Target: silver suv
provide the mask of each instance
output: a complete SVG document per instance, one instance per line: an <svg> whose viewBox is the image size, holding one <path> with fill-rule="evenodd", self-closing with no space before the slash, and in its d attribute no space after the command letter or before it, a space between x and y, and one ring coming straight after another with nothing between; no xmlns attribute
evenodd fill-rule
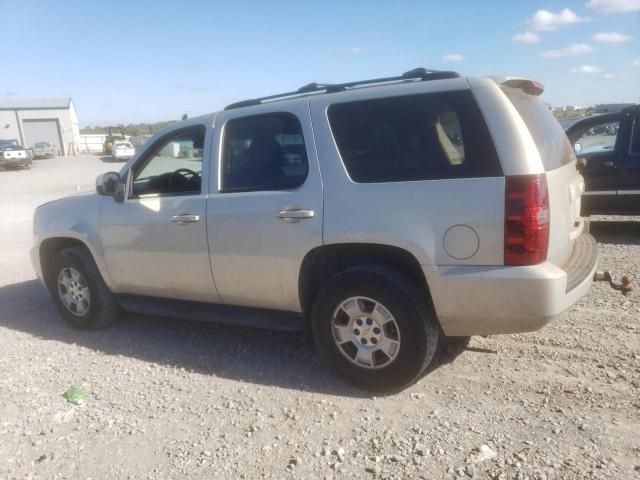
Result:
<svg viewBox="0 0 640 480"><path fill-rule="evenodd" d="M117 173L111 172L97 178L97 192L44 204L36 210L32 262L65 320L76 329L103 328L118 319L120 309L284 330L312 329L319 351L340 377L359 387L375 391L398 391L418 379L432 360L439 337L535 331L576 302L589 289L597 262L597 247L579 213L584 181L577 171L575 155L563 131L539 97L543 87L537 82L516 78L462 78L456 73L417 69L400 76L346 84L308 85L295 92L236 103L217 113L182 121L162 130Z"/></svg>

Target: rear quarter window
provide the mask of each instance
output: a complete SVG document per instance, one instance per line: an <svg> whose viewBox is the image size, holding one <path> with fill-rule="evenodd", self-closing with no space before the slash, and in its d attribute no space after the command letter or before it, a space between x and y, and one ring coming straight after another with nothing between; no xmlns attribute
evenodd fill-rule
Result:
<svg viewBox="0 0 640 480"><path fill-rule="evenodd" d="M329 107L328 116L333 135L345 167L351 179L358 183L392 182L458 178L501 176L502 172L495 147L481 113L470 91L451 92L392 97L334 104Z"/></svg>
<svg viewBox="0 0 640 480"><path fill-rule="evenodd" d="M545 170L550 171L568 164L575 160L575 154L564 130L546 105L536 96L527 94L518 89L503 87L502 89L522 118L532 136L541 157Z"/></svg>

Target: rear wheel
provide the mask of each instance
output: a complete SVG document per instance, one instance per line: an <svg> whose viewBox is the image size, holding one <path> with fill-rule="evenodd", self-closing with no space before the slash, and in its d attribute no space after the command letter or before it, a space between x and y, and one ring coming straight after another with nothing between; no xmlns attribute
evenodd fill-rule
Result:
<svg viewBox="0 0 640 480"><path fill-rule="evenodd" d="M89 251L83 247L75 247L62 250L56 253L51 260L48 269L47 285L58 310L66 322L75 329L92 330L107 327L117 320L119 312L119 306L114 296L105 284Z"/></svg>
<svg viewBox="0 0 640 480"><path fill-rule="evenodd" d="M336 275L316 300L312 315L312 325L317 346L320 352L339 377L353 385L370 391L391 393L402 389L417 380L433 358L438 341L439 329L428 295L402 274L385 267L373 265L366 265L350 269Z"/></svg>

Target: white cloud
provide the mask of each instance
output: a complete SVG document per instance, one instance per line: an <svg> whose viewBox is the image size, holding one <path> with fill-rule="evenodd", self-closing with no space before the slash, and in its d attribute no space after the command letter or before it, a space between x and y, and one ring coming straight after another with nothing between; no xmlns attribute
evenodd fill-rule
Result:
<svg viewBox="0 0 640 480"><path fill-rule="evenodd" d="M362 51L361 47L355 46L356 47L351 47L349 50L350 53L356 55L361 53Z"/></svg>
<svg viewBox="0 0 640 480"><path fill-rule="evenodd" d="M605 33L598 33L593 36L593 40L598 42L611 43L625 43L631 41L632 37L628 35L615 32L607 32Z"/></svg>
<svg viewBox="0 0 640 480"><path fill-rule="evenodd" d="M458 54L447 54L442 57L442 61L449 62L461 62L465 59L462 55Z"/></svg>
<svg viewBox="0 0 640 480"><path fill-rule="evenodd" d="M592 65L584 65L577 68L570 69L572 73L574 73L593 74L602 73L602 71L599 67Z"/></svg>
<svg viewBox="0 0 640 480"><path fill-rule="evenodd" d="M590 45L582 43L574 43L562 49L551 50L541 53L540 56L544 58L555 58L572 56L583 55L589 53L593 51L593 49Z"/></svg>
<svg viewBox="0 0 640 480"><path fill-rule="evenodd" d="M532 44L540 42L541 38L537 33L531 32L523 32L525 33L514 35L513 41L521 43Z"/></svg>
<svg viewBox="0 0 640 480"><path fill-rule="evenodd" d="M589 8L607 13L618 12L630 12L640 10L640 0L591 0L585 5Z"/></svg>
<svg viewBox="0 0 640 480"><path fill-rule="evenodd" d="M531 27L532 29L540 31L548 31L555 30L561 27L568 26L586 21L589 19L579 16L569 9L566 8L557 13L542 9L537 11L527 22Z"/></svg>
<svg viewBox="0 0 640 480"><path fill-rule="evenodd" d="M632 62L632 65L636 67L640 67L640 59L637 59Z"/></svg>
<svg viewBox="0 0 640 480"><path fill-rule="evenodd" d="M616 76L615 75L610 73L607 73L603 75L603 78L608 79L612 79Z"/></svg>

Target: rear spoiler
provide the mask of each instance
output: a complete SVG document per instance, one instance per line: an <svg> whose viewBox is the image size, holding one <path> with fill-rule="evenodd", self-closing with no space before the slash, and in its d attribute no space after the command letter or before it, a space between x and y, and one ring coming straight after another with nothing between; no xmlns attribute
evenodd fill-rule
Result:
<svg viewBox="0 0 640 480"><path fill-rule="evenodd" d="M499 85L518 89L530 95L538 96L544 92L544 85L537 81L519 77L497 76L489 77Z"/></svg>

